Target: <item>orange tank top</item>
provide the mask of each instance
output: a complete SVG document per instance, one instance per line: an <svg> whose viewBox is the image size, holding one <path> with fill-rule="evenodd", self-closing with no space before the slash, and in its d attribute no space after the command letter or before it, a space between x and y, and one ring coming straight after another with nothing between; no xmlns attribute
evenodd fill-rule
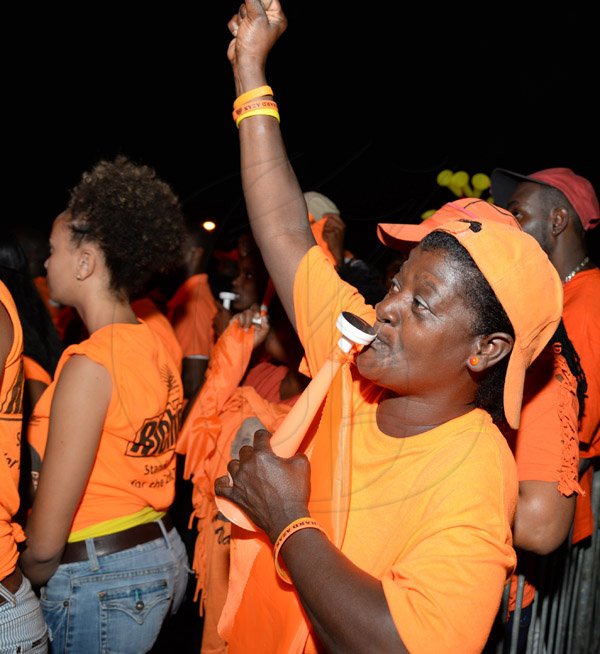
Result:
<svg viewBox="0 0 600 654"><path fill-rule="evenodd" d="M109 520L133 514L147 507L160 511L166 511L174 499L175 479L175 443L179 433L183 392L177 364L158 335L145 323L135 324L112 324L94 332L89 339L67 348L58 363L55 379L38 401L28 427L27 441L42 461L47 441L51 404L56 383L67 360L74 355L84 355L105 367L111 375L113 388L94 465L71 527L71 533Z"/></svg>
<svg viewBox="0 0 600 654"><path fill-rule="evenodd" d="M18 555L16 543L24 540L24 534L20 526L12 520L19 507L18 488L20 464L20 443L22 426L23 370L22 354L23 350L23 336L17 310L12 297L5 285L0 281L0 302L8 314L13 326L13 341L0 378L0 580L14 571Z"/></svg>

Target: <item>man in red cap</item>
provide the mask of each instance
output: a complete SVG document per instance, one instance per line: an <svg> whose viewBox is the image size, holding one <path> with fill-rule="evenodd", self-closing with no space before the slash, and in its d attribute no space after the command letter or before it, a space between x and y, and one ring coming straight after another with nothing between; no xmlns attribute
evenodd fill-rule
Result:
<svg viewBox="0 0 600 654"><path fill-rule="evenodd" d="M597 307L600 294L600 271L586 252L586 232L597 227L600 222L600 209L596 194L590 182L567 168L549 168L526 176L502 169L495 169L492 174L492 194L496 203L506 208L517 218L523 229L538 241L563 280L564 296L563 319L570 337L579 355L587 380L587 394L584 413L579 425L580 457L585 460L600 455L600 334L600 312ZM579 542L593 533L593 519L591 505L592 470L588 468L580 482L587 495L578 497L573 532L573 542Z"/></svg>

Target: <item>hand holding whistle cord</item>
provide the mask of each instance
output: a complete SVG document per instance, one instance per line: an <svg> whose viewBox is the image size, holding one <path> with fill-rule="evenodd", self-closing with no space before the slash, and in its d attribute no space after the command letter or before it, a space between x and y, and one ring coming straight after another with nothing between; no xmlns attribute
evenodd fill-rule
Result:
<svg viewBox="0 0 600 654"><path fill-rule="evenodd" d="M246 445L240 449L239 458L231 460L228 465L229 474L215 480L215 494L228 500L241 509L254 525L264 531L273 542L284 527L300 517L308 515L308 501L310 493L310 465L306 456L302 454L296 454L288 459L276 455L271 445L271 434L265 430L258 430L254 436L253 446Z"/></svg>
<svg viewBox="0 0 600 654"><path fill-rule="evenodd" d="M281 461L291 461L299 448L332 383L335 376L343 363L350 360L357 347L367 345L376 337L372 327L359 317L347 312L342 312L338 317L336 325L341 334L339 340L330 357L317 372L285 418L270 440L268 450ZM242 467L245 471L245 462L252 459L247 446L240 450L240 460L233 459L228 465L229 476L220 477L215 482L216 504L223 515L236 525L254 532L257 526L263 528L261 524L254 523L253 519L244 513L244 492L235 486L245 479L245 475L238 481L232 471L237 475ZM284 498L281 510L285 513L289 498ZM271 489L267 483L265 495L271 499ZM260 517L261 521L265 519L264 510ZM292 457L286 460L282 457ZM267 528L271 524L267 521ZM293 501L294 506L298 503Z"/></svg>

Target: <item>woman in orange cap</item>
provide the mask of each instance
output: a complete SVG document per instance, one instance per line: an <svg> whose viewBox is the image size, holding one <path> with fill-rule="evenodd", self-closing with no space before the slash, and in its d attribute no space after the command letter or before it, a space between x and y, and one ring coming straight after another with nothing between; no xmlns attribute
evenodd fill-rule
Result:
<svg viewBox="0 0 600 654"><path fill-rule="evenodd" d="M229 593L219 626L231 652L481 652L500 604L501 592L515 565L510 528L517 497L515 461L494 420L518 426L525 371L556 329L562 310L561 281L534 239L505 225L480 219L493 207L482 200L442 208L454 218L427 237L412 251L385 298L373 310L353 288L342 281L311 236L304 199L285 152L272 89L266 84L265 61L287 23L278 0L272 0L266 10L260 0L247 0L228 25L234 37L228 49L238 96L233 108L241 142L241 165L248 215L269 272L304 345L309 371L316 373L339 338L334 325L340 310L352 312L372 323L378 337L356 357L356 365L344 365L332 384L318 427L307 435L301 453L286 460L273 455L266 431L256 432L253 447L244 447L215 485L216 493L237 503L262 531L251 538L232 529L232 565Z"/></svg>

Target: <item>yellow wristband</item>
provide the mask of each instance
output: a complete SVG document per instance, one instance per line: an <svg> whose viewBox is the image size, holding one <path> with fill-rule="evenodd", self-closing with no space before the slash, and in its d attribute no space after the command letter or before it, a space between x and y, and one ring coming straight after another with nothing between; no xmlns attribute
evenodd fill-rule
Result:
<svg viewBox="0 0 600 654"><path fill-rule="evenodd" d="M265 115L270 116L276 118L279 123L280 121L280 117L278 111L275 109L261 108L263 109L258 109L249 111L241 115L236 121L236 126L239 128L241 121L249 117L260 115Z"/></svg>
<svg viewBox="0 0 600 654"><path fill-rule="evenodd" d="M273 96L274 95L271 87L267 85L264 85L248 91L237 97L233 104L233 108L235 109L241 106L247 102L258 97L269 95Z"/></svg>
<svg viewBox="0 0 600 654"><path fill-rule="evenodd" d="M238 118L245 113L253 110L267 108L267 109L278 110L278 105L272 100L254 100L242 105L237 108L233 110L232 115L233 119L237 122Z"/></svg>
<svg viewBox="0 0 600 654"><path fill-rule="evenodd" d="M279 562L279 554L282 546L287 539L294 533L300 530L308 528L314 528L326 534L325 529L314 519L310 517L305 517L295 520L282 530L275 543L274 548L274 562L276 571L279 577L286 583L291 584L292 582L289 576L281 566Z"/></svg>

